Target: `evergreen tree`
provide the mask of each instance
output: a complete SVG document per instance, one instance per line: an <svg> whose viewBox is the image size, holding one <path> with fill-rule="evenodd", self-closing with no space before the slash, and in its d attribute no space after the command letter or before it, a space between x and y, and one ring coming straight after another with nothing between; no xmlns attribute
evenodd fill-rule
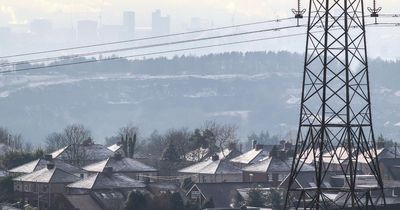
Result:
<svg viewBox="0 0 400 210"><path fill-rule="evenodd" d="M176 192L171 195L171 206L172 210L185 210L184 204L183 200L181 196L178 192Z"/></svg>
<svg viewBox="0 0 400 210"><path fill-rule="evenodd" d="M148 210L148 208L146 198L142 193L134 191L131 191L128 196L128 198L126 202L125 201L125 206L124 210Z"/></svg>
<svg viewBox="0 0 400 210"><path fill-rule="evenodd" d="M169 143L167 147L163 152L161 159L164 160L170 161L172 162L176 162L180 161L180 158L176 149L175 145L173 143Z"/></svg>
<svg viewBox="0 0 400 210"><path fill-rule="evenodd" d="M215 205L212 197L211 197L204 203L203 208L203 209L210 208L215 208Z"/></svg>
<svg viewBox="0 0 400 210"><path fill-rule="evenodd" d="M248 206L257 207L264 207L266 202L266 199L260 190L256 189L251 189L248 193L248 197L246 201L246 205Z"/></svg>

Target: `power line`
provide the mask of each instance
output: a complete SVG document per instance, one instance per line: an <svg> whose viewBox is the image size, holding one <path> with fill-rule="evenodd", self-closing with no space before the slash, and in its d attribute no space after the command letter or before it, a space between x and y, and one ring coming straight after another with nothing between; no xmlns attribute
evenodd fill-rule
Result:
<svg viewBox="0 0 400 210"><path fill-rule="evenodd" d="M298 33L296 34L291 34L272 37L263 38L232 42L211 45L207 45L195 47L184 48L171 50L151 52L149 53L131 55L119 57L113 57L102 59L84 60L86 61L68 63L49 65L40 66L11 70L0 71L0 74L10 73L17 72L33 70L40 69L67 66L84 64L117 60L131 58L149 56L154 55L165 54L169 53L187 51L192 50L203 49L207 48L224 46L231 45L247 43L253 42L270 40L275 39L285 38L299 36L307 34L305 33ZM391 27L395 26L400 25L400 23L382 23L387 27ZM376 27L380 25L381 23L376 24L372 23L370 24L366 24L367 28L372 26ZM315 33L325 32L322 30Z"/></svg>
<svg viewBox="0 0 400 210"><path fill-rule="evenodd" d="M171 37L176 36L186 35L205 32L222 30L226 29L242 27L262 24L269 23L284 21L294 19L294 18L290 17L292 18L284 18L272 20L261 21L236 25L219 27L199 30L185 32L168 34L167 35L153 36L135 39L126 40L110 42L94 44L90 45L85 45L73 47L66 48L62 48L50 50L40 51L25 53L10 55L5 56L1 56L0 59L3 59L15 57L19 57L33 55L49 53L65 51L72 50L88 48L111 45L127 43L132 42L142 41L156 39Z"/></svg>
<svg viewBox="0 0 400 210"><path fill-rule="evenodd" d="M43 66L32 67L13 70L10 70L0 71L0 74L10 73L17 72L34 70L39 69L67 66L85 64L99 62L111 61L115 60L119 60L123 59L141 57L148 56L178 52L193 50L209 48L214 47L219 47L223 46L240 44L253 42L264 41L268 40L284 38L293 37L304 35L307 33L298 33L296 34L292 34L272 37L256 39L252 39L248 40L233 42L223 43L221 44L207 45L195 47L184 48L171 50L151 52L149 53L138 54L118 57L113 57L95 60L87 60L79 62L67 63L51 65Z"/></svg>
<svg viewBox="0 0 400 210"><path fill-rule="evenodd" d="M259 30L250 31L230 34L200 38L194 39L189 39L177 41L161 43L147 45L132 47L123 48L107 50L99 51L95 51L84 53L79 53L65 56L59 56L44 58L17 61L0 64L0 67L4 67L16 65L23 63L39 62L43 62L62 59L74 57L82 57L103 54L135 50L166 46L195 42L217 39L231 37L242 36L251 34L282 30L300 27L305 25L292 25L294 26L289 26L272 28Z"/></svg>

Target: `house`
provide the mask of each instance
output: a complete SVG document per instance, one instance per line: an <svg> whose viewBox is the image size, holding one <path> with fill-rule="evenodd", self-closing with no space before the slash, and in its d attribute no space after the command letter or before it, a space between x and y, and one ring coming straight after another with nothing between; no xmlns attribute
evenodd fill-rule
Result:
<svg viewBox="0 0 400 210"><path fill-rule="evenodd" d="M111 157L115 154L106 147L100 144L96 144L92 141L87 141L83 144L72 144L51 153L53 159L58 159L76 166L80 166L89 164L97 162L109 158L107 157Z"/></svg>
<svg viewBox="0 0 400 210"><path fill-rule="evenodd" d="M94 173L103 172L107 167L111 167L114 173L118 173L123 174L134 179L141 180L146 180L157 176L158 170L152 167L131 158L121 157L123 156L118 153L113 156L99 162L88 165L82 168L89 172Z"/></svg>
<svg viewBox="0 0 400 210"><path fill-rule="evenodd" d="M392 180L400 180L398 168L400 165L400 151L396 144L395 146L391 147L381 147L376 150L377 156L378 156L379 164L382 176L383 179ZM365 158L363 154L358 155L358 160L360 164L361 171L365 174L369 174L371 173L370 168L368 163L372 162L371 158ZM369 151L372 155L373 159L373 161L376 161L374 153L373 149Z"/></svg>
<svg viewBox="0 0 400 210"><path fill-rule="evenodd" d="M81 179L80 177L67 172L57 167L53 164L48 164L45 168L35 171L31 173L20 176L13 179L14 185L14 190L19 198L23 198L32 204L37 204L34 206L48 207L51 202L55 200L59 196L66 193L66 189L65 186L69 184L77 181Z"/></svg>
<svg viewBox="0 0 400 210"><path fill-rule="evenodd" d="M274 145L265 145L257 144L254 141L253 145L253 149L238 156L230 160L233 163L237 166L241 168L245 167L252 164L256 163L261 160L265 158L269 155L269 153L274 147Z"/></svg>
<svg viewBox="0 0 400 210"><path fill-rule="evenodd" d="M105 167L103 172L98 172L88 176L88 177L78 181L70 184L67 186L69 194L87 194L91 192L100 191L115 191L128 192L134 189L143 189L147 186L141 181L133 179L125 175L113 172L113 168L109 167Z"/></svg>
<svg viewBox="0 0 400 210"><path fill-rule="evenodd" d="M197 183L193 185L191 189L187 192L186 196L190 201L195 202L202 206L206 202L211 199L212 199L216 208L220 208L229 209L236 206L239 201L243 199L237 190L245 188L263 188L267 187L268 183L245 183L241 182L235 183L226 182L222 183Z"/></svg>
<svg viewBox="0 0 400 210"><path fill-rule="evenodd" d="M231 182L242 182L242 171L231 163L229 161L220 159L218 155L213 155L212 158L203 161L192 165L182 169L178 171L180 174L187 175L191 178L193 182L198 183Z"/></svg>
<svg viewBox="0 0 400 210"><path fill-rule="evenodd" d="M9 172L11 176L16 176L24 174L28 174L41 169L46 168L48 164L52 164L57 168L77 176L83 177L87 172L78 167L69 164L57 159L53 159L51 155L45 155L44 157L27 163L9 170L8 172Z"/></svg>
<svg viewBox="0 0 400 210"><path fill-rule="evenodd" d="M284 179L289 175L291 171L291 167L293 158L290 158L286 156L270 156L252 165L246 167L242 169L243 171L243 182L264 182L268 183L270 187L275 187L279 186ZM313 172L315 171L313 167L306 165L302 166L302 172Z"/></svg>

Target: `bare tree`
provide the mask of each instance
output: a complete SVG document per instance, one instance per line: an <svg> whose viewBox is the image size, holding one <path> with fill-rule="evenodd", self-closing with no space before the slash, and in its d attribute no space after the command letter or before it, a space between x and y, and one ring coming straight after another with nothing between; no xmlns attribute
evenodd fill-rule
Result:
<svg viewBox="0 0 400 210"><path fill-rule="evenodd" d="M75 165L81 165L85 163L89 156L89 155L85 150L85 146L88 146L88 144L92 144L91 136L91 132L82 125L80 124L73 124L66 127L63 131L59 133L57 132L49 134L46 139L46 152L52 152L58 149L62 148L67 147L62 157L65 160Z"/></svg>
<svg viewBox="0 0 400 210"><path fill-rule="evenodd" d="M213 121L206 121L204 124L203 128L203 132L207 132L208 131L212 133L214 138L215 144L219 149L221 151L226 148L228 148L230 144L239 142L238 141L237 132L238 128L236 125L230 124L218 124L217 122Z"/></svg>
<svg viewBox="0 0 400 210"><path fill-rule="evenodd" d="M137 141L139 131L138 127L134 126L131 124L128 125L119 129L118 136L119 136L121 141L122 147L125 157L133 158L134 152L135 154L135 149Z"/></svg>
<svg viewBox="0 0 400 210"><path fill-rule="evenodd" d="M60 149L66 146L68 146L64 140L63 135L64 134L60 133L55 132L50 134L46 137L46 152L52 152L56 150Z"/></svg>
<svg viewBox="0 0 400 210"><path fill-rule="evenodd" d="M75 124L68 126L64 129L63 136L63 140L66 145L69 145L68 149L66 150L66 154L67 158L72 164L77 165L81 165L85 163L88 158L88 155L84 147L91 143L91 132L82 125L80 124Z"/></svg>
<svg viewBox="0 0 400 210"><path fill-rule="evenodd" d="M192 135L192 131L191 133L187 128L182 128L180 129L172 129L167 131L164 137L166 141L168 144L172 144L176 147L175 148L178 153L179 157L183 158L187 158L184 156L189 152L190 152L192 148L190 144L190 139Z"/></svg>

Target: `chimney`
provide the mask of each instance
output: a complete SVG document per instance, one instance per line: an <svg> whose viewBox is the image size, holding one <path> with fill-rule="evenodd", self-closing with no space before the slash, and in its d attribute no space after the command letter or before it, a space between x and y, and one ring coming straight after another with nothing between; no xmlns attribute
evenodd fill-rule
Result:
<svg viewBox="0 0 400 210"><path fill-rule="evenodd" d="M260 151L258 150L262 150L264 146L262 144L258 144L255 146L255 150Z"/></svg>
<svg viewBox="0 0 400 210"><path fill-rule="evenodd" d="M103 170L103 172L105 175L110 177L111 175L112 177L113 169L112 167L105 167Z"/></svg>
<svg viewBox="0 0 400 210"><path fill-rule="evenodd" d="M218 161L219 160L219 156L216 154L215 153L212 157L212 161Z"/></svg>
<svg viewBox="0 0 400 210"><path fill-rule="evenodd" d="M253 140L252 144L252 148L255 149L256 149L257 141L255 140Z"/></svg>
<svg viewBox="0 0 400 210"><path fill-rule="evenodd" d="M285 143L285 149L284 147L285 151L291 151L292 149L292 145L293 147L292 143L288 142Z"/></svg>
<svg viewBox="0 0 400 210"><path fill-rule="evenodd" d="M377 143L377 148L380 149L385 148L385 143L382 139L382 142L380 139Z"/></svg>
<svg viewBox="0 0 400 210"><path fill-rule="evenodd" d="M118 153L117 152L114 156L115 159L118 160L122 160L122 154Z"/></svg>
<svg viewBox="0 0 400 210"><path fill-rule="evenodd" d="M52 155L50 154L46 154L45 156L44 154L44 159L47 161L52 161L53 159Z"/></svg>
<svg viewBox="0 0 400 210"><path fill-rule="evenodd" d="M50 170L54 169L55 167L56 166L52 163L48 163L47 165L47 169Z"/></svg>
<svg viewBox="0 0 400 210"><path fill-rule="evenodd" d="M281 140L280 143L280 148L283 149L284 149L286 141L285 140Z"/></svg>

